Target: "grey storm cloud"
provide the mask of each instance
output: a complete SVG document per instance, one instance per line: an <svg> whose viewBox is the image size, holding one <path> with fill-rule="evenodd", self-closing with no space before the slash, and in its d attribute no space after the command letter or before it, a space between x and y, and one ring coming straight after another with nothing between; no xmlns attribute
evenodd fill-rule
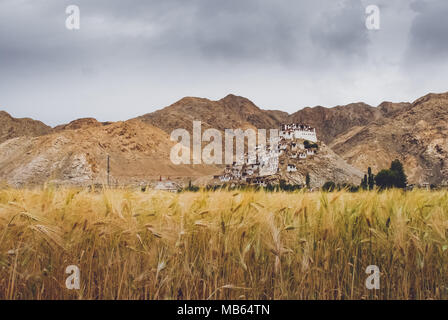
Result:
<svg viewBox="0 0 448 320"><path fill-rule="evenodd" d="M274 107L293 112L301 107L320 104L329 106L363 100L374 105L384 99L410 100L426 90L432 91L443 90L442 71L448 67L446 57L448 45L444 38L447 28L448 3L444 0L396 1L378 0L225 0L130 0L0 0L0 106L16 116L32 116L54 125L80 116L93 116L103 120L125 119L163 107L186 95L195 95L216 99L230 92L246 96L262 107ZM370 31L365 28L365 7L375 1L381 10L382 30ZM425 81L425 73L410 79L407 66L436 62L441 74L433 74L432 81ZM81 30L69 31L65 27L67 5L78 5L81 12ZM414 92L418 84L420 92Z"/></svg>
<svg viewBox="0 0 448 320"><path fill-rule="evenodd" d="M434 1L420 0L411 3L411 8L417 13L412 25L410 32L409 54L411 62L420 61L426 62L430 61L434 62L434 59L439 60L448 58L448 1Z"/></svg>
<svg viewBox="0 0 448 320"><path fill-rule="evenodd" d="M187 59L191 56L203 59L242 60L268 60L281 63L286 60L310 62L317 53L339 54L344 59L346 52L360 54L364 52L367 41L366 31L363 27L363 8L357 0L339 2L335 1L255 0L239 0L147 1L135 0L130 2L116 1L76 1L82 12L82 27L78 35L70 36L63 27L63 9L73 1L25 1L19 2L6 0L0 13L2 29L1 35L2 51L6 65L15 60L33 63L32 56L41 62L70 59L82 57L87 60L101 59L106 54L111 57L123 55L142 58L163 56Z"/></svg>

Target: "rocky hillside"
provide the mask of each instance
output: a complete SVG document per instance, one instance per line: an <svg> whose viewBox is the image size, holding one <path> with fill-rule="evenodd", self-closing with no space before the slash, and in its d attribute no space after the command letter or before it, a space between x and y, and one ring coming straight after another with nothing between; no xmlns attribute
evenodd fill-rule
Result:
<svg viewBox="0 0 448 320"><path fill-rule="evenodd" d="M27 118L18 119L13 117L5 111L0 111L0 144L10 139L23 136L27 136L32 137L44 135L52 132L52 128L39 121Z"/></svg>
<svg viewBox="0 0 448 320"><path fill-rule="evenodd" d="M306 123L316 128L319 133L319 138L326 143L331 143L336 136L346 133L353 128L367 125L373 121L379 121L392 118L398 113L410 105L409 103L398 103L384 102L377 107L373 107L363 103L356 103L330 108L319 106L311 108L309 107L302 109L290 115L287 119L288 122L297 122Z"/></svg>
<svg viewBox="0 0 448 320"><path fill-rule="evenodd" d="M383 102L377 108L363 103L356 103L328 108L320 106L304 108L290 115L284 112L262 110L245 98L230 95L218 101L196 98L185 98L166 108L140 118L144 121L161 128L168 133L177 128L191 129L193 120L202 120L204 128L211 127L220 129L253 127L262 128L276 128L282 123L303 122L316 128L320 139L351 165L363 171L370 165L375 172L388 167L393 159L398 158L403 161L411 183L448 183L446 168L446 121L445 117L448 106L445 94L430 94L412 103L404 102L399 103Z"/></svg>
<svg viewBox="0 0 448 320"><path fill-rule="evenodd" d="M62 183L100 183L105 181L106 154L111 154L113 169L112 177L119 183L137 183L149 178L154 179L161 175L198 179L205 182L209 176L220 173L220 169L213 166L174 166L169 159L169 152L173 142L168 139L171 131L178 128L191 129L193 120L202 120L203 129L212 128L223 130L229 128L278 128L281 123L303 122L317 128L318 138L327 145L329 154L333 152L342 158L332 161L339 167L344 167L348 164L364 172L370 166L375 172L388 167L393 159L398 158L402 160L411 183L448 184L448 93L440 94L429 94L411 103L400 103L384 102L377 107L356 103L332 108L316 107L302 109L290 115L282 111L262 110L246 98L230 95L217 101L199 98L187 97L163 109L125 122L103 123L91 118L79 119L53 129L39 121L28 119L15 119L5 112L0 112L0 178L17 185L53 180ZM330 164L321 161L316 171L324 172ZM330 180L335 177L329 174L321 178Z"/></svg>
<svg viewBox="0 0 448 320"><path fill-rule="evenodd" d="M311 108L309 107L302 109L292 114L288 118L288 122L292 123L294 122L305 123L315 127L319 135L319 138L326 143L329 143L336 136L347 131L354 126L365 125L369 123L373 119L377 119L381 118L381 112L376 108L363 103L356 103L343 106L339 106L332 108L327 108L320 106Z"/></svg>
<svg viewBox="0 0 448 320"><path fill-rule="evenodd" d="M219 130L223 130L233 128L276 128L287 118L288 114L280 111L272 111L262 110L249 100L245 98L233 95L229 95L222 99L217 101L200 98L187 97L165 108L155 112L144 115L138 118L144 122L160 128L169 134L175 129L179 128L188 129L191 133L193 121L201 121L203 125L204 130L208 128L215 128Z"/></svg>
<svg viewBox="0 0 448 320"><path fill-rule="evenodd" d="M306 183L306 175L309 174L310 178L310 188L321 187L326 181L333 181L338 184L348 184L359 185L363 175L361 171L345 162L341 157L336 154L327 146L323 143L319 143L319 148L314 156L309 156L305 159L292 159L290 155L295 154L289 148L280 156L279 175L279 179L283 179L290 184L299 184L305 187ZM288 172L287 167L289 165L294 165L297 171L293 172Z"/></svg>
<svg viewBox="0 0 448 320"><path fill-rule="evenodd" d="M107 155L111 156L111 182L121 185L126 184L141 184L158 179L160 175L174 179L193 178L199 178L216 173L216 168L212 166L176 166L170 163L169 154L173 143L164 131L135 120L106 125L82 127L78 129L67 129L43 136L31 138L20 137L9 140L0 145L0 176L10 184L18 186L51 182L63 184L83 185L106 182L106 172Z"/></svg>
<svg viewBox="0 0 448 320"><path fill-rule="evenodd" d="M80 129L84 128L84 129L92 127L102 127L100 126L111 124L111 122L106 122L104 123L100 122L93 118L82 118L70 122L70 123L62 125L56 126L53 131L59 132L65 130L73 130Z"/></svg>
<svg viewBox="0 0 448 320"><path fill-rule="evenodd" d="M392 117L399 110L409 105L408 103L395 103L385 102L378 107L373 107L363 103L356 103L328 108L320 106L304 108L292 114L276 110L262 110L246 98L230 94L221 100L213 101L203 98L187 97L163 109L142 116L138 118L144 122L160 128L169 134L175 129L184 128L191 131L193 120L201 121L204 129L211 128L222 130L233 128L262 128L266 129L277 128L283 123L301 122L316 127L319 133L319 138L326 143L330 143L337 135L348 132L352 127L364 126L375 120Z"/></svg>
<svg viewBox="0 0 448 320"><path fill-rule="evenodd" d="M393 159L397 158L402 160L411 183L423 183L448 184L448 93L442 94L429 94L417 100L411 104L382 104L379 108L385 108L391 112L391 116L381 118L363 126L357 126L341 134L331 142L330 147L351 164L360 169L364 170L370 165L376 171L388 167Z"/></svg>

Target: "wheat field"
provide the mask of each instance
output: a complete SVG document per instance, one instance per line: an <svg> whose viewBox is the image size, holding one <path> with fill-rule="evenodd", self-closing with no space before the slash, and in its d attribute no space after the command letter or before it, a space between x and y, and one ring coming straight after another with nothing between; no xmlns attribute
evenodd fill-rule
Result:
<svg viewBox="0 0 448 320"><path fill-rule="evenodd" d="M0 299L444 299L448 298L448 193L444 191L398 191L348 193L344 191L330 193L242 191L202 191L195 193L174 193L119 189L100 190L59 188L49 186L38 189L0 189ZM376 264L381 270L380 290L366 289L366 268ZM79 290L68 290L65 283L67 277L66 268L71 265L78 266L81 273Z"/></svg>

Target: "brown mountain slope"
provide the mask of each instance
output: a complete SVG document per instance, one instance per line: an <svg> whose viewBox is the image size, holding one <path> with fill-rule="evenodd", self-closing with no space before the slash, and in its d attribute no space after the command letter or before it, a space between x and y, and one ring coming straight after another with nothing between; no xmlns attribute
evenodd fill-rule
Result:
<svg viewBox="0 0 448 320"><path fill-rule="evenodd" d="M106 179L106 164L107 154L111 157L111 181L118 184L140 184L155 180L161 175L173 177L201 177L214 174L218 172L214 166L176 166L170 163L169 154L173 144L165 132L136 120L125 121L103 126L93 126L72 130L66 130L43 136L30 139L22 137L11 139L0 145L0 176L9 183L17 186L41 183L47 181L64 184L84 185L94 183L104 183Z"/></svg>
<svg viewBox="0 0 448 320"><path fill-rule="evenodd" d="M309 107L302 109L292 114L288 118L288 122L295 122L306 123L316 128L320 139L326 143L330 143L334 137L349 130L353 127L366 125L373 120L377 120L383 117L381 110L363 103L355 103L343 106L338 106L331 108L327 108L320 106L311 108Z"/></svg>
<svg viewBox="0 0 448 320"><path fill-rule="evenodd" d="M350 165L323 143L320 143L319 149L316 155L307 157L307 159L291 159L287 153L279 158L284 161L283 165L280 165L281 170L280 171L282 176L288 183L306 185L306 175L310 174L310 187L322 187L325 182L330 181L340 184L346 183L349 184L359 185L364 174L359 170ZM293 173L288 173L286 168L287 164L294 164L298 171Z"/></svg>
<svg viewBox="0 0 448 320"><path fill-rule="evenodd" d="M287 181L287 183L294 184L306 185L306 175L309 174L310 178L310 186L314 188L322 187L325 182L332 181L338 184L350 184L359 185L363 176L362 172L350 165L323 143L319 143L319 148L315 155L309 156L305 159L296 158L292 160L291 155L295 153L290 150L290 145L280 157L280 170L278 176ZM297 170L296 172L288 172L287 166L293 164ZM295 140L296 143L303 143L303 140Z"/></svg>
<svg viewBox="0 0 448 320"><path fill-rule="evenodd" d="M39 121L28 118L20 118L22 119L12 117L11 115L4 111L0 111L0 143L13 138L24 136L31 136L31 137L44 135L52 132L52 128Z"/></svg>
<svg viewBox="0 0 448 320"><path fill-rule="evenodd" d="M448 93L442 94L429 94L411 103L398 103L384 102L376 108L360 103L331 108L317 107L303 109L291 115L280 111L262 110L246 98L230 95L218 101L199 98L185 98L164 109L125 122L101 123L91 118L80 119L52 129L41 122L30 119L15 119L5 112L0 112L0 177L16 185L39 183L50 180L62 183L86 184L105 182L106 154L112 155L112 180L123 184L138 183L160 176L199 177L209 176L221 172L214 166L177 166L170 164L169 153L173 143L169 139L169 134L176 128L191 129L193 120L202 120L204 130L211 127L223 130L229 128L278 128L281 123L294 122L304 122L317 128L318 138L350 164L364 171L369 165L376 171L388 167L393 159L398 158L403 161L411 183L423 183L448 184Z"/></svg>
<svg viewBox="0 0 448 320"><path fill-rule="evenodd" d="M320 139L326 143L329 143L338 135L346 133L352 128L366 125L374 121L379 121L393 117L397 114L411 105L410 103L401 103L383 102L377 107L373 107L364 103L360 102L330 108L318 106L312 108L308 107L302 109L288 116L286 120L291 123L297 122L306 123L316 128L319 134Z"/></svg>
<svg viewBox="0 0 448 320"><path fill-rule="evenodd" d="M357 103L329 108L318 106L312 108L308 107L300 110L290 115L286 112L275 110L262 110L247 98L229 95L217 102L202 98L187 97L163 109L142 116L137 119L160 128L169 134L175 129L184 128L191 132L193 120L202 121L203 129L214 128L221 130L233 128L262 128L266 129L277 128L283 123L301 122L309 124L317 128L320 139L329 144L334 137L351 129L356 126L364 126L374 120L378 120L391 115L406 104L394 104L386 102L376 108L363 103Z"/></svg>
<svg viewBox="0 0 448 320"><path fill-rule="evenodd" d="M448 184L448 93L442 94L429 94L408 105L395 106L392 117L379 120L362 127L355 127L335 138L330 145L333 150L354 166L364 170L370 165L375 171L388 167L393 159L398 158L403 161L411 183L421 183Z"/></svg>
<svg viewBox="0 0 448 320"><path fill-rule="evenodd" d="M384 117L391 118L402 112L406 109L410 108L411 107L411 103L405 102L398 103L386 102L382 102L378 107Z"/></svg>
<svg viewBox="0 0 448 320"><path fill-rule="evenodd" d="M169 134L175 129L179 128L188 129L191 133L193 121L202 121L203 126L203 130L210 128L215 128L219 130L223 130L233 128L277 128L282 121L289 115L286 112L262 110L249 100L245 98L233 95L229 95L218 101L213 101L201 98L186 97L175 103L161 110L144 115L138 118L144 122L160 128Z"/></svg>

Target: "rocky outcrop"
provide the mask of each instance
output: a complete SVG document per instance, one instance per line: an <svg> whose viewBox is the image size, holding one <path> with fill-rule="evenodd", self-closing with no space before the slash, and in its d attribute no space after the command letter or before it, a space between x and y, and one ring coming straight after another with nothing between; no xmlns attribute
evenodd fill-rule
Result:
<svg viewBox="0 0 448 320"><path fill-rule="evenodd" d="M0 143L7 141L7 140L19 137L26 136L30 137L41 136L52 132L52 128L39 121L28 118L15 118L11 116L11 115L4 111L0 111Z"/></svg>
<svg viewBox="0 0 448 320"><path fill-rule="evenodd" d="M403 163L411 183L448 184L448 93L442 94L430 94L423 97L410 104L399 104L387 106L389 116L379 121L373 121L367 125L353 128L335 138L330 145L333 150L344 158L347 162L360 169L365 170L370 166L376 171L389 166L391 161L398 157ZM386 105L382 104L380 108L384 110Z"/></svg>
<svg viewBox="0 0 448 320"><path fill-rule="evenodd" d="M155 112L144 115L138 118L144 122L160 128L169 134L175 129L179 128L188 129L191 133L193 121L201 121L203 125L204 129L213 128L220 130L236 128L263 128L268 129L273 128L277 128L283 120L287 118L287 113L279 111L269 111L260 109L252 102L245 98L233 95L229 95L222 99L217 101L212 101L207 99L190 97L184 98L170 106Z"/></svg>
<svg viewBox="0 0 448 320"><path fill-rule="evenodd" d="M84 129L82 128L98 127L109 124L111 123L102 123L93 118L82 118L73 121L67 124L63 125L55 126L54 131L73 130Z"/></svg>

